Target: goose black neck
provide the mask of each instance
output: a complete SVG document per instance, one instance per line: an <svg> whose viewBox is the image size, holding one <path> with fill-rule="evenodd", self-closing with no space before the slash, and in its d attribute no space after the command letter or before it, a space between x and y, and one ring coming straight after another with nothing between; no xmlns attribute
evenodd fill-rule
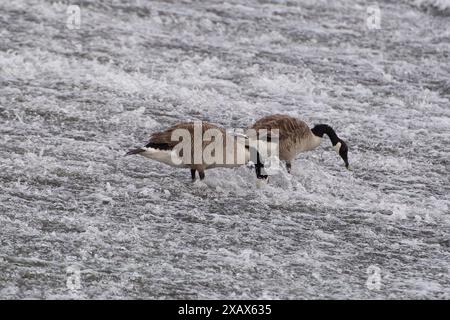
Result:
<svg viewBox="0 0 450 320"><path fill-rule="evenodd" d="M256 175L258 179L267 179L268 177L268 175L261 174L263 173L264 165L261 160L262 160L262 156L261 158L260 154L257 149L248 145L246 145L245 148L249 150L251 153L250 158L253 159L256 155L256 160L255 169Z"/></svg>
<svg viewBox="0 0 450 320"><path fill-rule="evenodd" d="M333 146L337 144L339 141L339 139L333 128L326 124L317 124L319 125L315 125L311 130L313 133L315 135L322 138L324 134L327 134L331 141Z"/></svg>
<svg viewBox="0 0 450 320"><path fill-rule="evenodd" d="M257 152L257 162L255 166L256 175L258 179L267 179L268 177L268 175L261 174L264 167L264 165L261 161L261 158L259 152Z"/></svg>

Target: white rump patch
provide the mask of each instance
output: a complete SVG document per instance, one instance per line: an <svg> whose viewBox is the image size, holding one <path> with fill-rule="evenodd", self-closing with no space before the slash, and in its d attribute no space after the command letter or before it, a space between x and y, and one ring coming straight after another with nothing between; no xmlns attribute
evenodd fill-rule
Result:
<svg viewBox="0 0 450 320"><path fill-rule="evenodd" d="M151 148L142 148L146 150L145 151L139 154L141 155L148 158L176 167L186 167L183 163L183 159L178 156L173 150L163 150Z"/></svg>

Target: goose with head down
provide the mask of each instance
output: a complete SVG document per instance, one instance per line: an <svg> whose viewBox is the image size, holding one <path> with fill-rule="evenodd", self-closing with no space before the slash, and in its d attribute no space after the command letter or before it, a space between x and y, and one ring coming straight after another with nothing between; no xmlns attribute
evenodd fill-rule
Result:
<svg viewBox="0 0 450 320"><path fill-rule="evenodd" d="M322 140L325 133L329 138L332 144L333 148L340 156L343 160L347 169L349 169L348 154L348 146L343 140L339 138L333 128L326 124L317 124L311 129L305 122L300 119L286 115L276 114L261 118L255 122L251 128L256 132L258 139L271 140L270 133L271 130L278 130L279 158L285 161L288 172L291 172L291 163L300 153L312 150L318 147ZM266 136L262 137L263 131Z"/></svg>
<svg viewBox="0 0 450 320"><path fill-rule="evenodd" d="M198 172L200 180L205 179L205 170L218 167L226 167L231 168L247 164L254 159L256 175L258 179L264 179L268 177L262 174L263 166L258 151L248 145L245 136L238 137L227 133L225 129L210 123L197 121L199 122L187 122L179 123L164 130L151 134L150 138L146 145L142 147L128 151L125 155L132 155L137 154L166 164L175 167L186 168L190 169L192 181L196 179L196 172ZM179 143L181 139L183 143Z"/></svg>

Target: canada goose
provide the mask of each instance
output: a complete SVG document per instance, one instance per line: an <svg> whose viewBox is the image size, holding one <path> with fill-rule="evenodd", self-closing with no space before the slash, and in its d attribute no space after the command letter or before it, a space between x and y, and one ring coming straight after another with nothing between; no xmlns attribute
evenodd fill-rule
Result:
<svg viewBox="0 0 450 320"><path fill-rule="evenodd" d="M260 160L260 156L255 147L248 146L245 135L235 136L228 133L222 128L207 122L198 122L189 122L179 123L163 131L151 134L149 142L143 147L128 151L126 155L138 154L174 167L189 168L191 173L191 177L194 182L197 170L201 181L205 178L204 170L217 167L235 167L247 164L254 159L256 175L258 179L266 179L267 175L262 174L263 163Z"/></svg>
<svg viewBox="0 0 450 320"><path fill-rule="evenodd" d="M270 141L270 133L265 137L261 137L260 130L265 128L269 133L270 130L279 129L279 135L278 139L279 147L279 158L286 162L287 171L291 172L291 163L299 153L315 149L321 142L323 135L327 134L331 141L334 150L340 155L344 162L347 169L349 169L348 154L348 148L346 143L338 137L334 130L329 125L323 124L319 124L310 129L306 123L300 119L285 115L276 114L264 117L255 122L251 128L255 130L258 139L264 138Z"/></svg>

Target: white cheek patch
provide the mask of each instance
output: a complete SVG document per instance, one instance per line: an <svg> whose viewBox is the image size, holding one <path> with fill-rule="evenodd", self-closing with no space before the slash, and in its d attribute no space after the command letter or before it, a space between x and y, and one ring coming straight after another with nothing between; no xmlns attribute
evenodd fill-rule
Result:
<svg viewBox="0 0 450 320"><path fill-rule="evenodd" d="M339 152L341 147L341 143L339 141L337 144L333 146L333 148L338 154Z"/></svg>

